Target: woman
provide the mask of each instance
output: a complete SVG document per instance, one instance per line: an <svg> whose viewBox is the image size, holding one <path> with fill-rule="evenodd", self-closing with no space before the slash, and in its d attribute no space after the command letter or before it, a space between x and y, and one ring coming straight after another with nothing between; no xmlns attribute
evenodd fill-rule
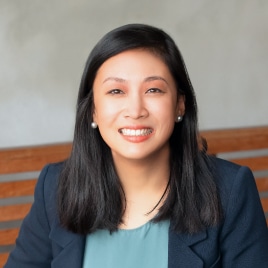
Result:
<svg viewBox="0 0 268 268"><path fill-rule="evenodd" d="M181 55L173 40L162 30L147 25L131 24L116 29L105 35L93 49L87 61L80 85L73 148L69 159L63 163L49 165L45 167L40 176L36 189L34 203L30 212L23 222L16 246L5 267L66 267L147 267L173 267L268 267L268 237L265 219L252 173L248 168L208 156L203 142L199 137L197 126L197 108L194 92Z"/></svg>

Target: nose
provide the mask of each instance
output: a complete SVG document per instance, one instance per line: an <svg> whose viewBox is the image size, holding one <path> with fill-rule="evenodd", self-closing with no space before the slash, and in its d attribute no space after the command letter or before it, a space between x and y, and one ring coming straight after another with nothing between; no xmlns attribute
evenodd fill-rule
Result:
<svg viewBox="0 0 268 268"><path fill-rule="evenodd" d="M127 117L134 119L138 119L140 118L147 117L149 113L147 109L146 110L146 105L143 98L138 94L130 94L127 99L124 116Z"/></svg>

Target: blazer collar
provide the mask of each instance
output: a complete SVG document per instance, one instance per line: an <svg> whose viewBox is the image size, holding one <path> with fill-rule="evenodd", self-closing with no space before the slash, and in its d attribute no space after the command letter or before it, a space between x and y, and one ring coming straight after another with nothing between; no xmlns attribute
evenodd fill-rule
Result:
<svg viewBox="0 0 268 268"><path fill-rule="evenodd" d="M169 232L168 267L171 268L177 268L181 267L188 268L193 268L191 267L199 268L203 267L203 260L192 250L191 246L192 246L206 239L207 237L207 231L205 230L201 232L192 235L188 234L177 233L172 230L172 227L170 227Z"/></svg>
<svg viewBox="0 0 268 268"><path fill-rule="evenodd" d="M58 247L54 249L55 256L52 262L51 266L52 268L65 267L65 268L82 267L84 254L86 236L73 233L61 227L59 223L56 221L51 229L50 238ZM207 231L200 232L192 235L173 232L172 225L169 229L168 259L168 268L180 268L178 267L190 268L194 267L196 268L203 267L203 262L190 247L206 239L207 237Z"/></svg>
<svg viewBox="0 0 268 268"><path fill-rule="evenodd" d="M83 259L84 255L85 241L86 237L85 236L73 233L61 227L59 223L55 221L53 228L51 228L50 238L53 242L55 246L53 249L53 252L55 255L51 264L51 268L66 267L64 268L83 267Z"/></svg>

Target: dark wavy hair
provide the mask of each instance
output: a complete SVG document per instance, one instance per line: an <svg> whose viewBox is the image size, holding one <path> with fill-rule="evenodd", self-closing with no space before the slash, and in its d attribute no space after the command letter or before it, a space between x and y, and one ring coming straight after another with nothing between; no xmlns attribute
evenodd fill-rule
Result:
<svg viewBox="0 0 268 268"><path fill-rule="evenodd" d="M175 124L174 130L170 138L170 187L167 198L154 219L155 223L167 218L172 221L175 231L190 233L195 233L205 228L219 223L221 216L221 207L216 185L210 169L209 159L204 150L200 141L197 125L197 108L195 94L188 75L181 53L170 36L162 30L148 25L140 24L129 24L110 31L99 41L90 54L85 66L80 85L77 104L76 121L72 151L70 156L65 163L59 178L58 195L58 211L61 224L68 229L76 233L85 234L93 232L98 229L116 230L121 221L124 210L124 193L115 169L110 149L102 138L98 130L91 128L94 108L92 87L97 71L106 60L124 51L139 48L147 49L160 56L168 67L176 83L178 95L185 95L185 114L182 122Z"/></svg>

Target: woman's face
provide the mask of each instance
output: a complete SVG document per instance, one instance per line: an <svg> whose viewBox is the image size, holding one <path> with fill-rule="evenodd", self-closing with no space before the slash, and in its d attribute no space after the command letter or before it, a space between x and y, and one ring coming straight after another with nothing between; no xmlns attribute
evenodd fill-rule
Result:
<svg viewBox="0 0 268 268"><path fill-rule="evenodd" d="M101 135L104 140L111 149L114 160L118 159L139 160L144 160L158 154L169 152L169 145L168 140L172 133L177 115L184 115L184 97L178 97L175 82L167 66L160 57L147 50L136 49L123 52L110 58L102 64L97 73L93 86L94 102L95 108L93 118L97 124Z"/></svg>

